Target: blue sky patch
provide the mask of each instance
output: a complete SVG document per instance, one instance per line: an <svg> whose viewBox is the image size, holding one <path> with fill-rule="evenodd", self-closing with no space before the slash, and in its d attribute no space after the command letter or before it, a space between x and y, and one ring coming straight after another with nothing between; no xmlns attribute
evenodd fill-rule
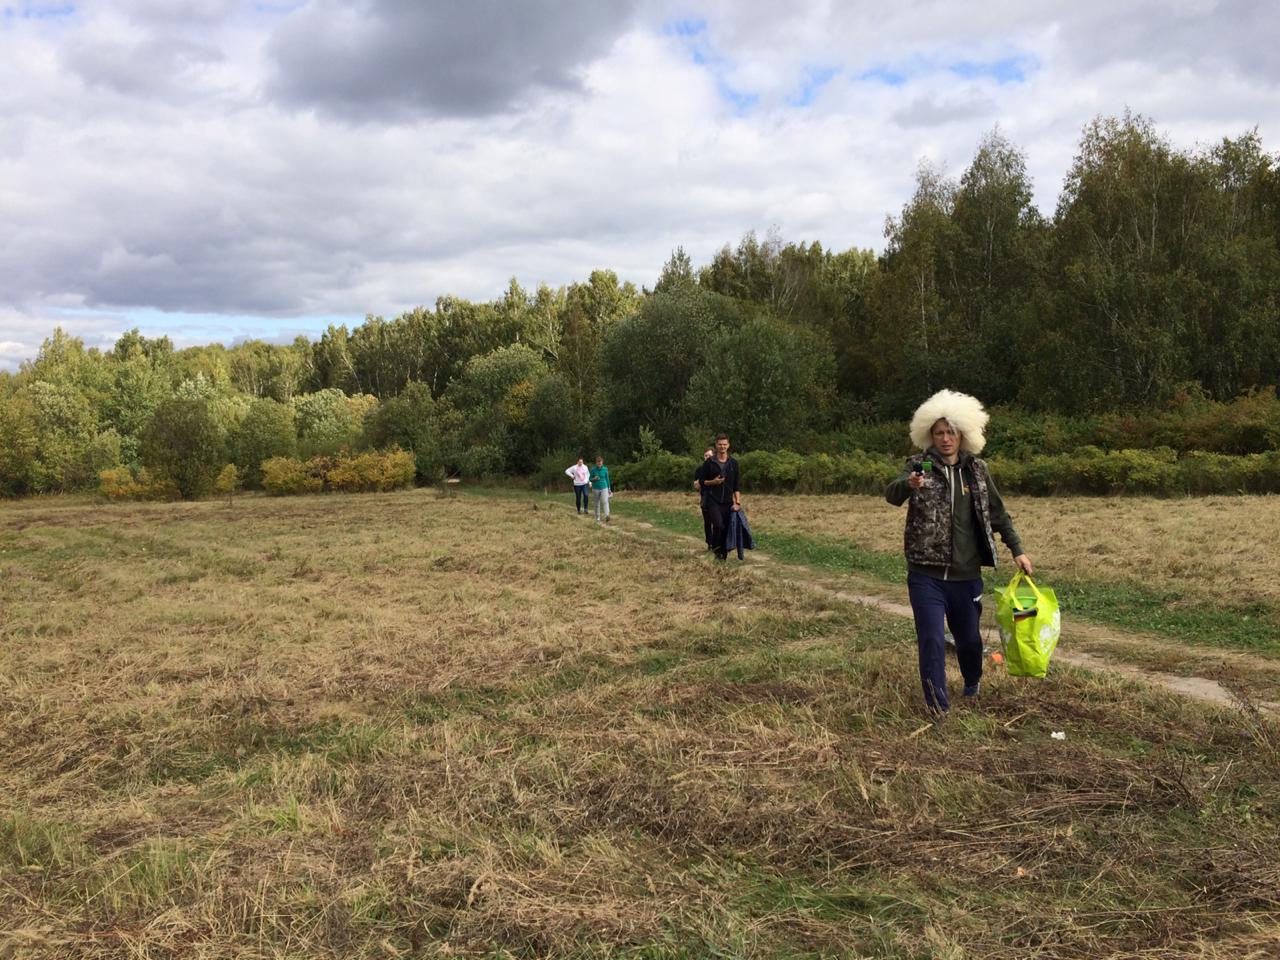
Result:
<svg viewBox="0 0 1280 960"><path fill-rule="evenodd" d="M819 93L840 71L838 67L808 67L805 72L800 89L797 93L787 98L789 104L796 107L805 107L811 105Z"/></svg>
<svg viewBox="0 0 1280 960"><path fill-rule="evenodd" d="M717 80L717 89L722 99L731 104L739 115L744 114L759 103L760 98L758 94L737 91L728 86L723 80Z"/></svg>
<svg viewBox="0 0 1280 960"><path fill-rule="evenodd" d="M670 36L691 37L707 32L707 23L705 19L688 18L668 21L663 26L663 33Z"/></svg>
<svg viewBox="0 0 1280 960"><path fill-rule="evenodd" d="M57 5L47 4L29 4L18 6L5 6L2 12L3 18L7 20L18 18L28 20L52 20L70 17L76 13L76 5L69 3Z"/></svg>
<svg viewBox="0 0 1280 960"><path fill-rule="evenodd" d="M718 95L739 116L746 114L760 102L760 94L736 89L728 80L733 65L728 59L715 50L710 40L708 25L706 19L683 19L669 21L663 25L663 34L676 38L685 47L692 62L710 72L714 78Z"/></svg>
<svg viewBox="0 0 1280 960"><path fill-rule="evenodd" d="M145 336L169 335L179 350L186 346L220 343L226 346L257 339L273 343L291 343L297 335L303 334L316 341L329 325L345 325L350 331L365 322L365 314L318 314L293 317L272 317L248 314L227 314L162 310L144 307L123 309L116 311L91 308L64 308L56 312L65 318L107 321L122 332L137 326ZM92 346L92 334L84 335L87 344ZM100 343L109 346L101 337ZM120 335L114 334L111 342Z"/></svg>
<svg viewBox="0 0 1280 960"><path fill-rule="evenodd" d="M954 74L966 79L993 79L1000 85L1026 82L1027 75L1035 70L1037 64L1034 58L1026 56L1013 56L990 61L959 61L948 65L948 70Z"/></svg>
<svg viewBox="0 0 1280 960"><path fill-rule="evenodd" d="M255 14L270 16L280 16L289 14L305 6L307 0L281 0L281 2L268 2L262 0L253 4L252 9Z"/></svg>
<svg viewBox="0 0 1280 960"><path fill-rule="evenodd" d="M907 75L904 70L891 68L886 66L878 66L860 74L858 79L864 81L875 82L894 87L901 86L906 83Z"/></svg>

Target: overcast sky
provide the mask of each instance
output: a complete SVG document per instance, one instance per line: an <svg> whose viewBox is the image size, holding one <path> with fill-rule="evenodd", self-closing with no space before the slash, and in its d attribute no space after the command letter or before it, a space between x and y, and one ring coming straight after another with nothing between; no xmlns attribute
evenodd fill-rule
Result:
<svg viewBox="0 0 1280 960"><path fill-rule="evenodd" d="M677 244L700 265L751 229L835 247L882 248L884 218L907 202L922 157L958 176L982 135L996 126L1026 152L1040 208L1050 214L1085 123L1098 114L1143 113L1180 148L1258 128L1268 151L1280 150L1280 5L1270 0L1144 0L868 2L745 0L303 0L299 3L239 0L0 0L0 368L15 369L58 324L93 345L107 345L131 326L180 344L317 334L329 322L359 323L367 312L389 316L447 293L478 299L498 298L512 275L527 287L566 284L602 266L650 287Z"/></svg>

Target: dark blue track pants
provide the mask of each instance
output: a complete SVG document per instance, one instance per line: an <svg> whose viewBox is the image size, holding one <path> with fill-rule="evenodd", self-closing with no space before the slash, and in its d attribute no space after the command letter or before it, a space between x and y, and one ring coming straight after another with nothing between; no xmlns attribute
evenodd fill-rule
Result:
<svg viewBox="0 0 1280 960"><path fill-rule="evenodd" d="M946 660L944 619L955 640L959 667L966 686L977 685L983 670L982 643L979 627L982 605L983 583L981 579L953 581L937 579L928 575L911 572L908 576L909 597L914 616L918 645L920 675L926 703L932 708L945 711L949 708L946 684Z"/></svg>

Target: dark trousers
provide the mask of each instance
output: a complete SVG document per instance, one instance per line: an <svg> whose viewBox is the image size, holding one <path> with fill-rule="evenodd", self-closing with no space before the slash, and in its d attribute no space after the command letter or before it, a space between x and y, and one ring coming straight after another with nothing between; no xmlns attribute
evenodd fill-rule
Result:
<svg viewBox="0 0 1280 960"><path fill-rule="evenodd" d="M578 513L588 512L589 508L589 485L585 484L575 484L574 487L576 508Z"/></svg>
<svg viewBox="0 0 1280 960"><path fill-rule="evenodd" d="M979 683L983 670L982 643L979 627L982 605L983 583L981 579L952 581L912 572L908 574L908 590L917 633L920 677L926 703L933 709L944 711L949 708L946 684L946 661L944 619L955 640L958 664L967 687Z"/></svg>
<svg viewBox="0 0 1280 960"><path fill-rule="evenodd" d="M727 556L726 542L729 522L732 512L732 502L722 503L710 498L704 508L704 518L710 517L711 537L710 544L718 558L723 559Z"/></svg>
<svg viewBox="0 0 1280 960"><path fill-rule="evenodd" d="M708 547L712 547L714 543L712 518L709 510L707 498L702 498L701 503L701 511L704 524L704 538Z"/></svg>

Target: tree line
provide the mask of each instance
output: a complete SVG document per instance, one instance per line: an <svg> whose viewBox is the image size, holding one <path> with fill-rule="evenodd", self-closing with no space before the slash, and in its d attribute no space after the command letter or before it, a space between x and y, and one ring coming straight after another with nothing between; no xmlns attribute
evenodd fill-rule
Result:
<svg viewBox="0 0 1280 960"><path fill-rule="evenodd" d="M146 467L183 478L183 493L196 496L217 464L236 463L251 486L260 481L262 459L398 446L413 453L419 478L531 472L543 461L598 450L617 460L662 449L685 454L725 429L740 448L838 450L876 421L903 419L926 396L945 385L1030 415L1083 416L1161 408L1191 396L1223 402L1280 381L1280 168L1255 131L1192 149L1176 149L1146 117L1099 117L1085 128L1052 217L1035 208L1024 153L997 130L985 135L958 180L922 163L910 200L886 222L884 251L831 249L749 233L696 268L685 250L676 249L651 289L638 289L604 268L569 286L526 291L515 281L491 303L445 297L389 320L373 315L355 329L332 325L317 339L175 349L169 339L128 332L109 350L90 349L58 330L16 374L0 374L0 494L88 489L104 469Z"/></svg>

